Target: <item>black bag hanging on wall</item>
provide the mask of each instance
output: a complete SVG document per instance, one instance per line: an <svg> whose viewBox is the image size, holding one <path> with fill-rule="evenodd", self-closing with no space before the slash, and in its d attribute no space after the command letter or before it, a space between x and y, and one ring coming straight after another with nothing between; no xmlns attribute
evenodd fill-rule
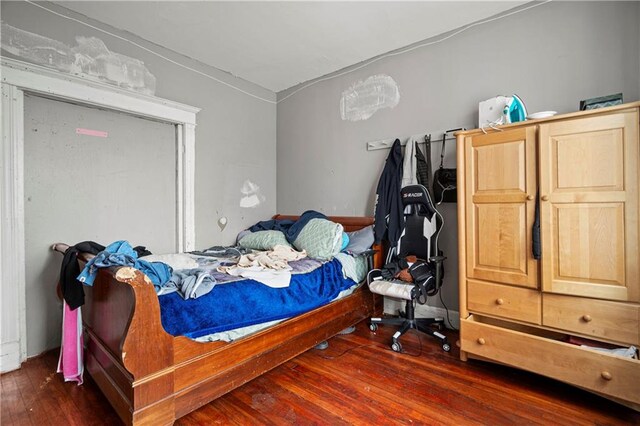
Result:
<svg viewBox="0 0 640 426"><path fill-rule="evenodd" d="M433 191L436 204L439 204L443 202L453 203L457 202L457 172L455 168L444 168L443 164L444 160L446 135L448 134L445 132L442 139L441 156L441 161L439 169L434 173Z"/></svg>

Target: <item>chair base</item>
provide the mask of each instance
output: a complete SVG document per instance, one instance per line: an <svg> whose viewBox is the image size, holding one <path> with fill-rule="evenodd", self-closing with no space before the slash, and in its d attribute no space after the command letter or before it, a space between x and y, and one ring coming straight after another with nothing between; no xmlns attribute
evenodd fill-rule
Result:
<svg viewBox="0 0 640 426"><path fill-rule="evenodd" d="M435 324L440 326L444 326L444 318L415 318L415 312L412 301L407 300L406 304L405 317L395 318L370 318L370 327L371 331L376 331L379 324L400 326L399 330L392 336L391 349L397 352L402 352L402 346L399 340L401 336L411 329L415 329L435 338L439 340L444 351L449 352L451 348L446 336L430 327Z"/></svg>

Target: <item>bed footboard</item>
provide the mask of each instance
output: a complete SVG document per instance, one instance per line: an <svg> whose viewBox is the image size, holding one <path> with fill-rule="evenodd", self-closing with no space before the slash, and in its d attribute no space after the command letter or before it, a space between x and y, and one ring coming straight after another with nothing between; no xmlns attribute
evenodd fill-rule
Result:
<svg viewBox="0 0 640 426"><path fill-rule="evenodd" d="M173 390L170 377L162 377L163 385L153 379L158 373L173 368L173 337L164 332L160 320L160 308L153 286L144 274L132 267L114 267L100 271L93 287L87 288L86 303L83 309L83 317L87 338L86 367L123 420L128 423L134 423L134 414L152 402L171 397Z"/></svg>

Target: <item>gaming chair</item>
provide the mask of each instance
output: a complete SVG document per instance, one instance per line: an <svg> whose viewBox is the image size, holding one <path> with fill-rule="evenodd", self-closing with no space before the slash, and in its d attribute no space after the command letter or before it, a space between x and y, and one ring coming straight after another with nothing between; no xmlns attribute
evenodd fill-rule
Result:
<svg viewBox="0 0 640 426"><path fill-rule="evenodd" d="M427 189L421 185L409 185L401 189L401 197L404 208L404 228L395 247L391 247L385 268L370 271L367 277L368 286L373 293L396 298L404 299L406 303L404 317L394 318L370 318L370 331L376 331L379 324L399 326L399 330L392 336L391 349L396 352L402 352L402 347L399 338L410 329L416 329L438 339L441 343L443 350L448 352L451 348L445 336L432 328L434 324L440 330L444 325L444 318L415 318L415 303L426 304L428 297L436 295L441 287L444 273L443 262L446 259L438 248L438 239L443 222L442 216L437 212ZM402 269L406 278L411 277L412 283L395 278ZM418 259L414 262L407 262L407 256L414 256Z"/></svg>

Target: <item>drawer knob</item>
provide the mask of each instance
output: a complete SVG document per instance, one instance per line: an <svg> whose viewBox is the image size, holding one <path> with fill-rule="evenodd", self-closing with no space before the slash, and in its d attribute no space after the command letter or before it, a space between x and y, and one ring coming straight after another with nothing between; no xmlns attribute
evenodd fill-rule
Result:
<svg viewBox="0 0 640 426"><path fill-rule="evenodd" d="M592 321L592 317L590 315L586 314L584 315L583 315L581 319L583 320L581 321L587 322L587 323Z"/></svg>
<svg viewBox="0 0 640 426"><path fill-rule="evenodd" d="M481 345L484 345L486 342L484 338L481 337L477 339L477 343Z"/></svg>
<svg viewBox="0 0 640 426"><path fill-rule="evenodd" d="M534 196L532 195L527 195L527 200L531 201L532 200L534 199Z"/></svg>
<svg viewBox="0 0 640 426"><path fill-rule="evenodd" d="M608 381L612 380L612 376L610 372L606 371L602 371L601 376L603 379Z"/></svg>
<svg viewBox="0 0 640 426"><path fill-rule="evenodd" d="M541 200L544 201L548 201L549 199L550 198L546 195L542 195L544 196L541 196Z"/></svg>
<svg viewBox="0 0 640 426"><path fill-rule="evenodd" d="M504 304L504 300L501 298L497 298L499 299L496 299L495 303L498 305L502 305Z"/></svg>

